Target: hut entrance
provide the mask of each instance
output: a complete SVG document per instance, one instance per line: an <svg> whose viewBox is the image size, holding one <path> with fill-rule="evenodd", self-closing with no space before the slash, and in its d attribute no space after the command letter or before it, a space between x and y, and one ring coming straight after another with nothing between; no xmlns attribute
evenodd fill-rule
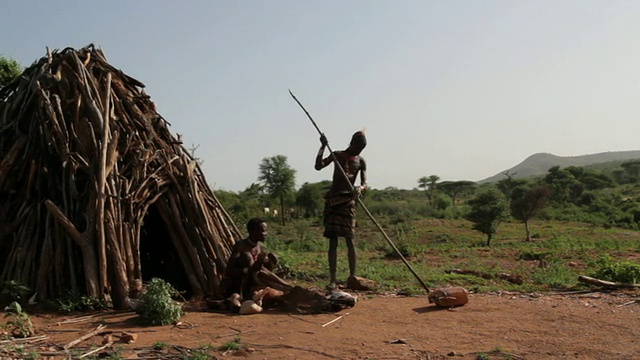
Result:
<svg viewBox="0 0 640 360"><path fill-rule="evenodd" d="M145 283L153 278L160 278L168 282L177 290L183 293L184 298L191 296L192 290L189 284L187 276L178 254L171 240L170 234L166 225L163 219L160 215L154 203L149 207L142 226L140 234L140 250L142 279Z"/></svg>

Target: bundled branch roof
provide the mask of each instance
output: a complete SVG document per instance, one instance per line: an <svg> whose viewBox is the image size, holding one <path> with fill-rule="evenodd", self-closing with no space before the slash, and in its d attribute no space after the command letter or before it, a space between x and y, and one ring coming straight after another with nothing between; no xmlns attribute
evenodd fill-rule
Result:
<svg viewBox="0 0 640 360"><path fill-rule="evenodd" d="M150 98L143 90L144 85L110 65L101 50L90 45L79 50L69 48L49 53L24 71L20 77L0 90L0 284L8 280L15 280L38 292L38 299L52 298L68 290L75 290L90 296L111 298L116 307L123 307L125 297L140 289L142 281L149 277L145 264L183 275L192 295L217 295L220 279L233 242L241 235L207 184L198 163L171 133L167 121L160 116ZM163 259L153 266L154 257Z"/></svg>

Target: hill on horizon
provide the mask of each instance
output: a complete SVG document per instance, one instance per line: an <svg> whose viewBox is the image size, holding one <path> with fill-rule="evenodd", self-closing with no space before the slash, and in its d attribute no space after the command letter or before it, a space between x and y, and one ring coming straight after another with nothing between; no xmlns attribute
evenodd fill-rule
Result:
<svg viewBox="0 0 640 360"><path fill-rule="evenodd" d="M534 176L546 174L551 167L556 166L563 168L571 166L580 166L580 167L615 161L622 161L640 159L640 150L632 151L618 151L566 157L558 156L548 153L539 153L531 155L519 164L509 169L507 169L495 175L477 182L479 184L496 182L505 178L504 174L507 170L511 174L513 178L528 178Z"/></svg>

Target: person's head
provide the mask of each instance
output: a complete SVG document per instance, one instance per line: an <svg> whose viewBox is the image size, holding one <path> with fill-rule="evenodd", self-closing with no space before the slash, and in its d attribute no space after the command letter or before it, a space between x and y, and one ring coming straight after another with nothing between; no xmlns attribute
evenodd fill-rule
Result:
<svg viewBox="0 0 640 360"><path fill-rule="evenodd" d="M350 152L356 155L360 154L362 150L366 147L367 142L366 137L364 131L358 131L352 135L351 141L349 146Z"/></svg>
<svg viewBox="0 0 640 360"><path fill-rule="evenodd" d="M266 221L260 218L256 217L251 219L247 223L247 229L249 236L253 241L257 242L259 241L264 242L266 238L267 234L267 225Z"/></svg>

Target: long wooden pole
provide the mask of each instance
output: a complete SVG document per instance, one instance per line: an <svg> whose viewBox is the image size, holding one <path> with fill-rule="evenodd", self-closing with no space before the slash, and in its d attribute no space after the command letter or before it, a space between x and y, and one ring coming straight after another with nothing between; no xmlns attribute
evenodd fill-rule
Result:
<svg viewBox="0 0 640 360"><path fill-rule="evenodd" d="M401 259L423 288L429 293L429 288L418 275L393 242L389 237L381 226L368 209L359 196L357 196L357 200L360 205L368 216L376 226L393 249L394 249ZM330 147L327 140L327 147L337 167L346 179L352 192L356 192L343 168L340 165L334 153ZM299 106L305 113L316 129L321 136L324 135L314 120L305 108L292 92L290 89L289 93Z"/></svg>
<svg viewBox="0 0 640 360"><path fill-rule="evenodd" d="M97 219L96 228L97 226L98 246L99 268L101 292L106 293L108 287L107 270L107 253L106 246L105 221L105 202L106 196L105 189L107 173L106 172L106 166L109 136L110 115L109 110L112 73L108 73L106 79L106 84L107 90L105 95L104 114L102 118L102 133L100 159L99 165L98 180L96 215Z"/></svg>

